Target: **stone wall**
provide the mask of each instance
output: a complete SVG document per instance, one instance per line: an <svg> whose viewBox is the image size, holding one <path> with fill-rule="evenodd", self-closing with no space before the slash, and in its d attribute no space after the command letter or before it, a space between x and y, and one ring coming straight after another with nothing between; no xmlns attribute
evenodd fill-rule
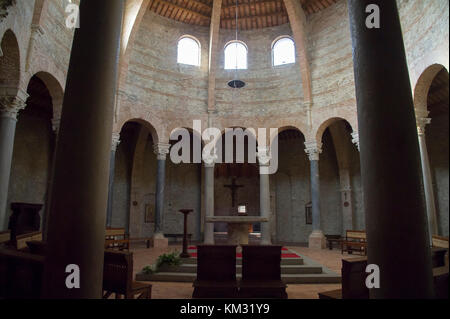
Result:
<svg viewBox="0 0 450 319"><path fill-rule="evenodd" d="M7 219L12 211L10 203L19 202L44 205L40 212L41 220L46 209L47 190L49 181L49 176L53 151L53 133L51 127L50 118L51 114L45 113L41 110L35 110L32 108L27 108L20 113L17 124L14 145L13 157L10 180L7 209Z"/></svg>

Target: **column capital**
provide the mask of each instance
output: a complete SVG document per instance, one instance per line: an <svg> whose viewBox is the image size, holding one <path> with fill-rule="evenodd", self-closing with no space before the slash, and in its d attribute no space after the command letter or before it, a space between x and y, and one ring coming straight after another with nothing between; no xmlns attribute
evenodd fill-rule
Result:
<svg viewBox="0 0 450 319"><path fill-rule="evenodd" d="M23 91L19 90L18 95L6 95L0 96L0 117L6 117L14 119L17 119L18 112L26 107L26 101L29 95Z"/></svg>
<svg viewBox="0 0 450 319"><path fill-rule="evenodd" d="M431 123L431 118L425 118L420 117L416 118L416 119L418 134L421 135L425 135L425 131L426 125L427 125Z"/></svg>
<svg viewBox="0 0 450 319"><path fill-rule="evenodd" d="M356 145L359 152L360 150L359 137L359 133L356 131L355 131L351 133L352 141L352 143Z"/></svg>
<svg viewBox="0 0 450 319"><path fill-rule="evenodd" d="M39 35L39 36L44 34L44 30L43 29L40 25L36 24L32 24L31 26L31 30L32 34Z"/></svg>
<svg viewBox="0 0 450 319"><path fill-rule="evenodd" d="M113 133L112 135L112 139L111 150L115 152L117 149L117 148L121 141L120 138L120 133Z"/></svg>
<svg viewBox="0 0 450 319"><path fill-rule="evenodd" d="M306 142L304 143L306 148L305 147L305 152L306 152L308 156L310 161L317 161L319 160L319 156L322 152L322 143L319 143L315 141L311 142Z"/></svg>
<svg viewBox="0 0 450 319"><path fill-rule="evenodd" d="M158 143L154 144L153 148L158 160L166 160L167 154L169 154L170 150L170 144L166 143Z"/></svg>
<svg viewBox="0 0 450 319"><path fill-rule="evenodd" d="M258 161L260 166L269 166L271 158L270 149L268 146L258 146L257 151L257 155Z"/></svg>
<svg viewBox="0 0 450 319"><path fill-rule="evenodd" d="M218 156L216 153L212 154L211 153L207 154L205 152L202 156L205 168L206 167L214 167L216 162L217 162Z"/></svg>
<svg viewBox="0 0 450 319"><path fill-rule="evenodd" d="M55 133L58 134L61 120L61 118L54 118L51 120L52 124L52 128Z"/></svg>

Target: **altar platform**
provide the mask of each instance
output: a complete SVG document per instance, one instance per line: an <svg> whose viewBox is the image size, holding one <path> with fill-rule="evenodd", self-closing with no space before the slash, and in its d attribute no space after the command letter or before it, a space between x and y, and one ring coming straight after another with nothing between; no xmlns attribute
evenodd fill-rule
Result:
<svg viewBox="0 0 450 319"><path fill-rule="evenodd" d="M337 283L341 283L341 276L327 268L296 251L284 247L282 248L281 275L283 281L288 284L316 284ZM174 266L163 269L157 273L149 275L141 273L136 274L136 281L149 281L172 282L194 282L197 275L197 251L196 246L192 245L187 248L192 257L188 258L183 258L181 266ZM241 278L242 268L242 255L237 252L236 259L236 269L237 279Z"/></svg>

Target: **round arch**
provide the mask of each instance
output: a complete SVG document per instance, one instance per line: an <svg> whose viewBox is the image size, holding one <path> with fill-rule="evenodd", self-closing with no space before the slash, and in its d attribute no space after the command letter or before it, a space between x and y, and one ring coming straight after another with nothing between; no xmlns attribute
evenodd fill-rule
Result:
<svg viewBox="0 0 450 319"><path fill-rule="evenodd" d="M127 123L132 122L140 124L147 129L150 133L152 137L153 143L156 144L160 142L160 139L157 131L155 127L149 122L145 120L137 118L133 119L130 119L126 121L120 126L120 129L119 134L121 130Z"/></svg>
<svg viewBox="0 0 450 319"><path fill-rule="evenodd" d="M446 68L440 64L432 64L425 69L420 75L414 88L414 106L416 113L423 113L427 114L428 110L427 109L427 100L430 87L435 77L441 70Z"/></svg>
<svg viewBox="0 0 450 319"><path fill-rule="evenodd" d="M28 83L29 84L32 78L35 77L39 78L45 85L48 90L50 95L52 99L53 115L53 119L60 119L61 117L63 100L64 96L64 91L62 86L60 82L56 77L49 73L44 71L39 71L29 78Z"/></svg>
<svg viewBox="0 0 450 319"><path fill-rule="evenodd" d="M331 117L333 118L329 118L321 123L317 129L315 135L314 134L316 142L320 142L322 140L323 134L328 127L335 122L343 120L344 121L351 127L354 132L355 130L355 128L349 120L345 118L341 117Z"/></svg>

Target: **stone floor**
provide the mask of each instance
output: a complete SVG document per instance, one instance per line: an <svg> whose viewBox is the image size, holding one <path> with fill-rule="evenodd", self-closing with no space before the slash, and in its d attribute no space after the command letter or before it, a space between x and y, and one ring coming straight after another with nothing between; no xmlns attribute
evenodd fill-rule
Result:
<svg viewBox="0 0 450 319"><path fill-rule="evenodd" d="M292 246L287 246L287 248L306 256L328 268L335 272L340 274L341 270L341 259L349 256L347 253L341 254L340 250L336 249L330 251L329 249L321 250L310 249L306 247ZM153 285L152 298L157 299L186 299L191 298L193 290L192 283L182 283L152 282ZM144 266L154 264L159 255L175 251L181 252L181 245L172 245L164 249L150 248L148 249L143 246L136 246L131 249L134 254L134 274L141 271ZM290 299L318 299L318 292L341 288L341 284L289 284L287 289L288 295Z"/></svg>

